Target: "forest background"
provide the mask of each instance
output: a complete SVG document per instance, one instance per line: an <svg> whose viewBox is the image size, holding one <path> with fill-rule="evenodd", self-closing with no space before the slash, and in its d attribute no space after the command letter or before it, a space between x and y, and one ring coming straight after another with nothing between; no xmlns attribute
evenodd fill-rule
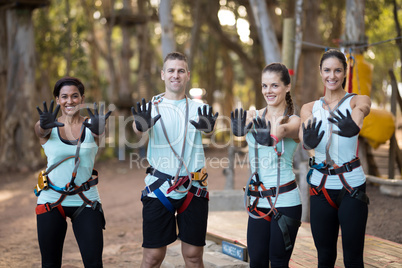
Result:
<svg viewBox="0 0 402 268"><path fill-rule="evenodd" d="M292 90L294 102L298 107L323 95L323 88L319 76L319 58L326 48L335 47L345 52L360 53L373 67L371 98L375 106L386 108L390 98L388 70L393 69L399 82L401 78L401 32L399 21L401 1L393 0L249 0L29 0L0 0L0 148L0 166L2 171L21 171L34 170L44 165L45 157L38 157L41 148L32 128L39 117L35 108L51 100L54 83L63 76L74 76L80 78L86 86L86 103L103 102L113 113L109 120L109 131L101 158L125 158L130 151L142 151L129 145L137 143L130 130L132 121L130 107L143 98L148 100L165 90L160 75L163 59L167 52L177 50L188 55L191 78L188 89L199 88L204 101L213 105L214 109L227 118L232 110L240 106L246 109L264 107L260 83L261 70L267 64L274 61L283 61L284 20L292 17L295 22L294 51ZM351 25L347 15L362 18L362 25ZM359 28L360 34L353 41L348 34L352 26L352 32ZM217 142L226 143L227 134L216 135ZM221 120L218 125L227 127L231 120Z"/></svg>

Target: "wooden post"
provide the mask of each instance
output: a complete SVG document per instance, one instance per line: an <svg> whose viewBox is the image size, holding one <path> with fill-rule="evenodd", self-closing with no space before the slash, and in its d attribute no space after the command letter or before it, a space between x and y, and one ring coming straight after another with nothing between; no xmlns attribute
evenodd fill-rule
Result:
<svg viewBox="0 0 402 268"><path fill-rule="evenodd" d="M224 170L224 173L226 177L224 190L230 190L234 189L234 181L235 171L234 173L235 160L236 148L233 146L229 146L228 148L228 152L229 164L228 168Z"/></svg>
<svg viewBox="0 0 402 268"><path fill-rule="evenodd" d="M390 140L389 151L388 175L389 180L390 179L394 179L394 165L396 158L396 148L395 150L396 143L395 134L393 134ZM395 117L396 115L396 97L398 88L394 74L392 70L389 70L389 74L391 78L391 82L392 88L390 103L391 101L391 112Z"/></svg>
<svg viewBox="0 0 402 268"><path fill-rule="evenodd" d="M287 67L291 76L291 84L292 82L291 92L292 96L294 93L294 85L293 81L294 69L294 64L295 42L294 43L295 36L295 20L292 18L286 18L284 19L283 30L282 53L282 61Z"/></svg>

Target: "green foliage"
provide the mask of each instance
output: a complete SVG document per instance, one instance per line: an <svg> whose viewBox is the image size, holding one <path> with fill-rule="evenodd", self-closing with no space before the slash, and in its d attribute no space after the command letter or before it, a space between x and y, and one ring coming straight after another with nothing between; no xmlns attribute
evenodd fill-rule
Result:
<svg viewBox="0 0 402 268"><path fill-rule="evenodd" d="M35 48L37 52L38 73L45 73L48 81L43 80L39 82L49 84L48 89L63 75L75 75L83 80L90 92L99 93L98 97L105 99L110 88L110 67L106 57L111 56L114 60L115 71L118 81L121 70L120 64L122 44L122 31L120 25L116 25L111 29L112 49L109 55L106 44L108 28L104 6L107 1L77 0L52 0L50 6L34 10L33 18L35 35ZM219 8L231 11L236 19L241 18L249 21L251 42L247 43L240 41L236 26L221 26L221 30L232 43L241 49L248 60L259 66L263 61L262 51L255 24L251 20L249 2L236 0L200 0L202 5L200 34L196 47L191 73L192 86L205 87L209 93L216 89L224 90L225 85L233 85L231 93L247 106L253 105L255 100L254 96L260 92L260 88L255 89L257 78L250 78L244 67L241 57L221 41L209 26L208 22ZM373 43L396 37L395 22L393 16L393 0L366 0L364 9L368 43ZM381 103L383 94L377 94L376 90L382 91L384 81L389 81L388 70L393 67L398 80L402 79L400 75L400 57L396 41L369 47L364 58L374 65L373 80L373 94ZM322 45L336 47L345 30L346 1L320 0L318 8L319 15L318 24ZM164 85L160 78L160 71L163 61L160 48L161 30L157 15L157 7L151 6L149 0L132 0L133 6L141 2L146 8L148 33L153 53L150 73L147 73L152 93L156 94L164 91ZM178 50L188 54L190 50L195 15L194 0L172 0L172 13L175 27L174 32ZM130 61L130 84L136 85L140 68L139 42L144 38L135 24L130 30L133 55ZM280 7L283 13L273 21L281 23L286 12L292 14L286 8L290 7L291 0L285 1L269 1L270 8ZM103 53L94 51L93 38L97 41ZM226 74L228 61L233 73L230 78ZM133 95L140 99L137 93L138 89L133 86ZM97 70L93 66L93 54L96 58ZM116 8L121 8L123 1L118 1ZM99 19L94 17L95 13L101 14ZM304 31L308 31L308 25L306 25ZM92 30L96 32L92 37ZM310 63L315 67L317 63ZM401 0L396 3L401 5ZM224 58L224 54L229 56Z"/></svg>
<svg viewBox="0 0 402 268"><path fill-rule="evenodd" d="M372 79L373 91L372 93L378 103L384 102L384 94L375 91L383 91L390 79L387 71L393 68L398 81L401 81L400 72L400 53L395 41L392 41L368 47L368 53L366 53L366 60L374 65L373 80ZM369 0L366 4L366 14L365 18L366 26L366 34L368 38L368 42L372 44L390 39L395 38L397 35L393 12L393 7L389 2L391 1L377 0Z"/></svg>

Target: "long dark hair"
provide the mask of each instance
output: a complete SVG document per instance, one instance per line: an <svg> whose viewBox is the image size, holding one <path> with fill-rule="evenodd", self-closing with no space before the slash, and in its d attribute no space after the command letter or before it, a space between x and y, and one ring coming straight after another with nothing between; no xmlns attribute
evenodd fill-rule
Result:
<svg viewBox="0 0 402 268"><path fill-rule="evenodd" d="M285 84L283 85L288 86L291 82L290 74L289 73L288 69L284 64L280 63L272 63L265 66L262 72L262 74L266 72L271 72L278 73L280 76L280 80ZM290 92L286 92L286 94L285 98L287 106L286 107L286 112L285 116L280 123L283 124L288 122L289 121L289 117L294 114L294 107L292 98Z"/></svg>
<svg viewBox="0 0 402 268"><path fill-rule="evenodd" d="M321 70L323 62L327 59L333 57L338 59L343 65L345 73L346 74L347 68L347 61L345 56L343 53L336 49L330 49L323 53L323 54L320 61L320 66L319 64L320 70ZM342 84L342 88L345 88L346 82L346 76Z"/></svg>

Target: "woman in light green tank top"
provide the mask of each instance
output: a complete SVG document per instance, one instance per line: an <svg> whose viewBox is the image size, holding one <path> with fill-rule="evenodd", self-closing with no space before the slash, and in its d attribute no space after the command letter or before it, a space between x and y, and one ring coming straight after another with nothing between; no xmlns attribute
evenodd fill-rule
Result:
<svg viewBox="0 0 402 268"><path fill-rule="evenodd" d="M35 188L35 193L38 197L36 210L38 239L43 267L61 267L62 261L63 246L67 229L66 217L70 218L76 239L79 246L83 262L85 267L102 267L103 233L105 221L97 187L98 179L98 172L93 169L99 142L104 137L106 121L111 112L104 114L102 106L99 114L95 103L94 113L87 107L90 121L80 115L80 109L84 103L85 98L84 94L85 88L81 81L73 77L64 77L55 83L53 94L58 104L53 112L54 101L52 100L48 109L45 101L43 105L43 110L37 107L41 119L35 124L35 132L43 148L47 158L47 170L39 176L38 184ZM61 116L57 117L60 109Z"/></svg>
<svg viewBox="0 0 402 268"><path fill-rule="evenodd" d="M246 185L245 202L249 216L247 234L247 243L250 259L250 267L288 267L299 226L301 217L301 202L293 171L293 155L297 147L300 118L294 115L294 108L290 93L290 77L288 69L282 63L273 63L266 66L262 72L262 94L268 106L258 111L245 111L236 109L231 115L233 135L241 137L247 134L246 138L248 145L252 175Z"/></svg>

